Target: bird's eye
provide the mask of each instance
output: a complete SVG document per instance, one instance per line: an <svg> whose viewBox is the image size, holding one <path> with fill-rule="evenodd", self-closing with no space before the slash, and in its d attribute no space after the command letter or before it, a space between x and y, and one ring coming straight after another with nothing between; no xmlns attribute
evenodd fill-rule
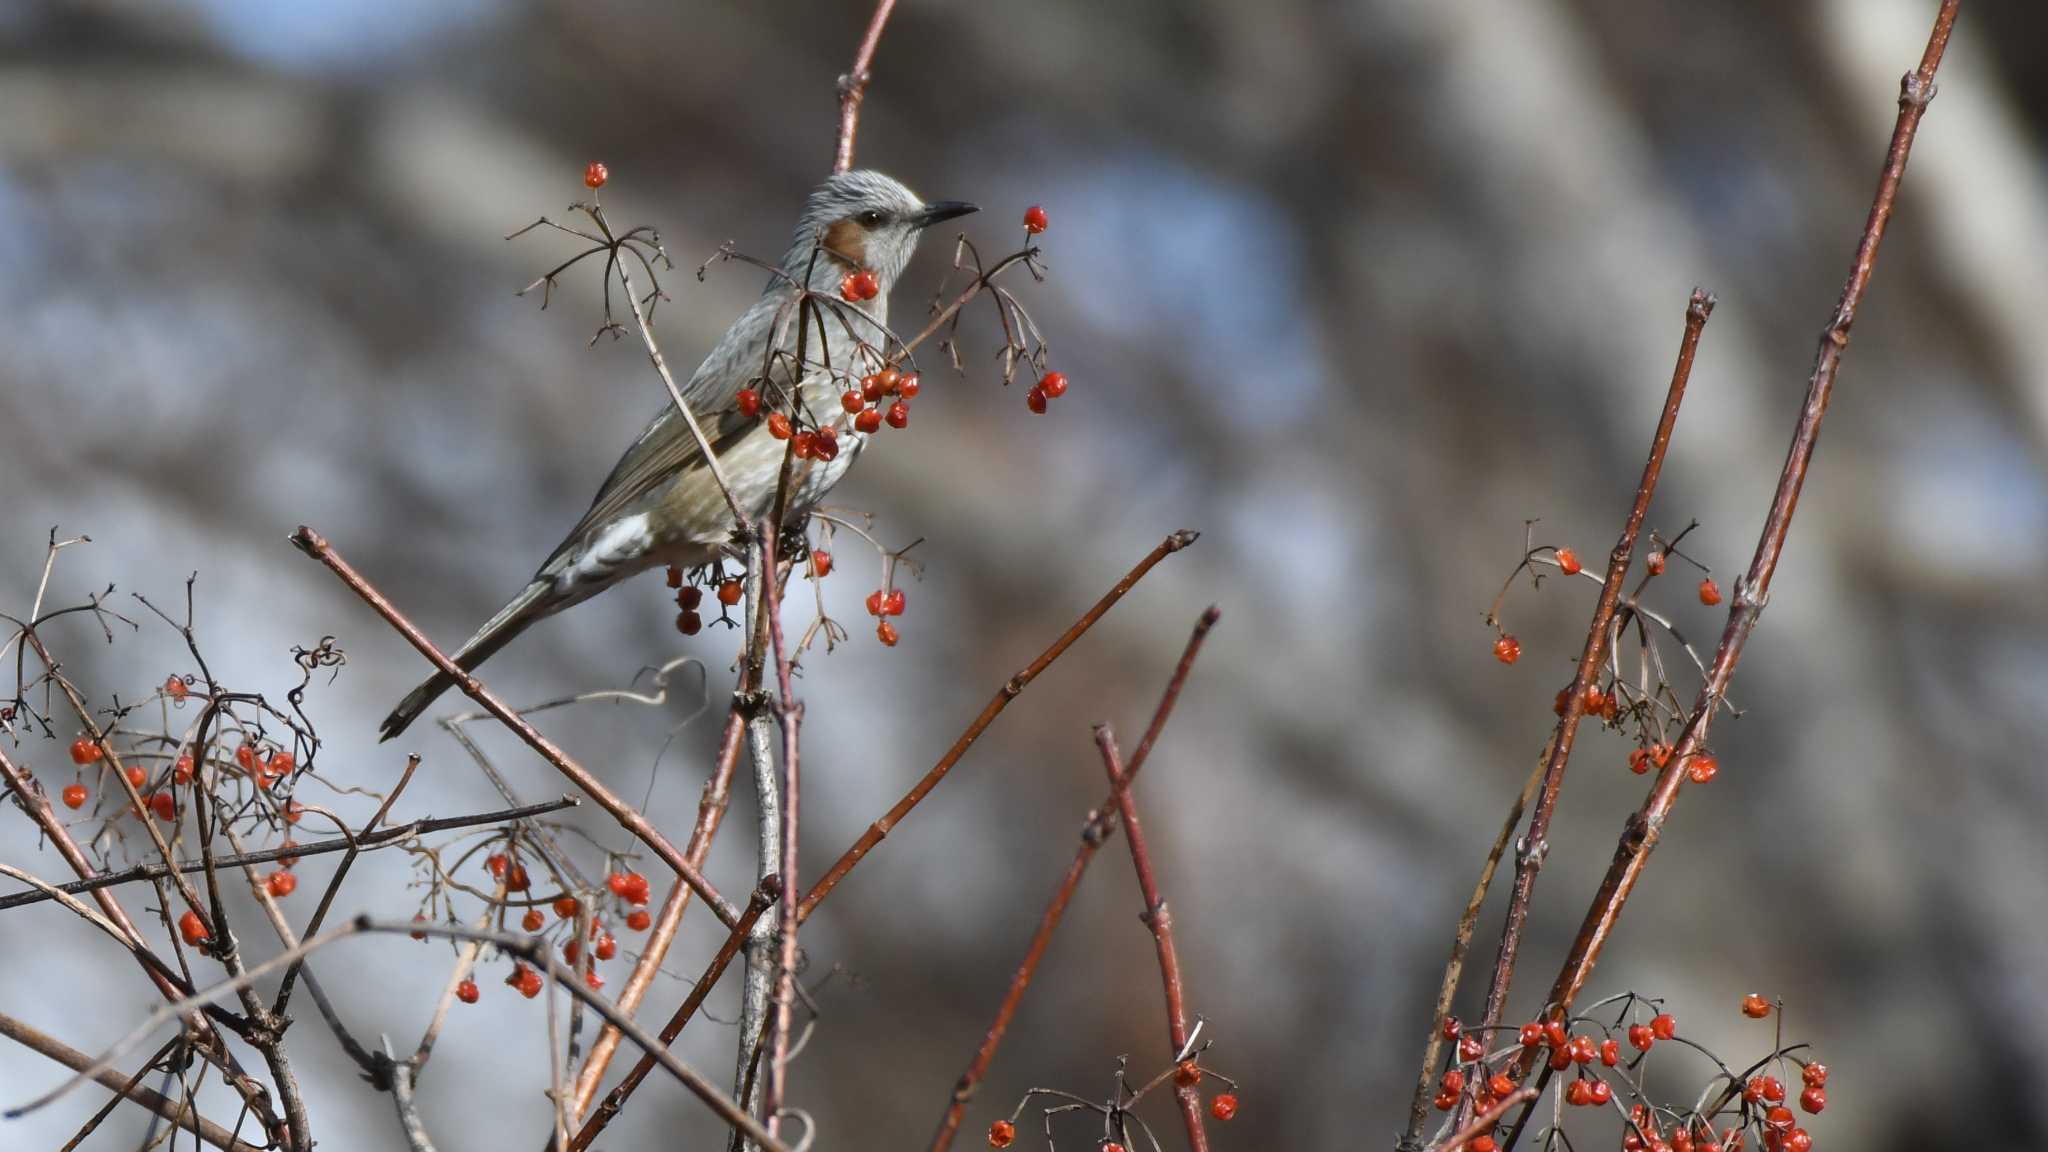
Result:
<svg viewBox="0 0 2048 1152"><path fill-rule="evenodd" d="M884 214L878 210L871 209L860 213L857 219L865 227L872 228L880 225L884 219Z"/></svg>

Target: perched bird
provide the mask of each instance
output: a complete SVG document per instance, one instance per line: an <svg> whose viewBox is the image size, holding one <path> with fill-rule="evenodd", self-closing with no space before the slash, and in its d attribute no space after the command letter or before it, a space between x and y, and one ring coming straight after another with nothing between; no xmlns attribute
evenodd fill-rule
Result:
<svg viewBox="0 0 2048 1152"><path fill-rule="evenodd" d="M927 226L977 210L974 205L955 201L924 202L898 181L875 171L836 173L811 194L776 273L759 299L728 329L682 390L741 509L752 524L771 511L788 441L772 436L768 418L779 412L805 426L830 425L838 431L838 455L798 461L789 501L790 516L797 519L838 481L866 441L838 397L874 366L860 346L883 347L889 293ZM627 577L660 565L697 566L718 557L733 541L734 518L687 425L670 402L664 406L619 459L586 512L521 590L465 643L453 658L465 671L477 667L534 622L594 595ZM401 733L454 681L439 672L406 696L381 726L385 741ZM842 280L865 271L874 277L874 295L850 301L841 297ZM800 325L799 285L830 299ZM759 412L741 411L743 388L761 398ZM808 330L801 365L795 364L800 327Z"/></svg>

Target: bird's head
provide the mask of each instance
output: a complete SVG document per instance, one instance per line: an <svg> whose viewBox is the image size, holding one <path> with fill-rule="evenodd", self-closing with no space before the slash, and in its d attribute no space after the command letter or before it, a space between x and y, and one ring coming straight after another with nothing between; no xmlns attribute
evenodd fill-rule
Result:
<svg viewBox="0 0 2048 1152"><path fill-rule="evenodd" d="M869 169L835 174L811 193L781 266L784 272L801 283L807 274L813 291L833 291L846 273L863 268L873 272L880 282L883 299L907 264L923 231L930 225L978 210L974 204L952 201L926 203L895 179Z"/></svg>

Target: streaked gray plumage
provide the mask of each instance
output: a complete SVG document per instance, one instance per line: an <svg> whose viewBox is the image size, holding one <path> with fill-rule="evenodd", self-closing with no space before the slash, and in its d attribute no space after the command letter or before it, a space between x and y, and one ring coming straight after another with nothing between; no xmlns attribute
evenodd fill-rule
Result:
<svg viewBox="0 0 2048 1152"><path fill-rule="evenodd" d="M857 267L874 272L881 290L873 299L827 309L823 341L813 321L795 394L808 415L837 427L841 450L833 461L800 460L789 512L801 516L836 483L866 442L837 401L849 380L869 371L856 356L861 340L880 348L889 293L927 225L975 210L956 201L926 204L900 183L875 171L836 173L811 194L779 266L760 298L731 326L682 389L714 452L734 496L751 521L770 512L786 444L771 437L762 418L742 416L735 401L741 388L760 388L772 338L777 357L764 398L792 388L799 283L836 299L840 279ZM666 403L621 457L584 514L522 590L471 637L453 657L466 670L477 667L532 623L583 600L634 574L662 565L696 566L715 558L732 538L732 514L704 462L698 445L672 404ZM437 672L406 697L382 724L382 739L398 736L453 682Z"/></svg>

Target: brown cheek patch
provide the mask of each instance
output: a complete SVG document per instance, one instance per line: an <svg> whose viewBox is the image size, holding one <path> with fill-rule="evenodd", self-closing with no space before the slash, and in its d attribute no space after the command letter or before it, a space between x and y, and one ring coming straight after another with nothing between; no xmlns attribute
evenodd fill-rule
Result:
<svg viewBox="0 0 2048 1152"><path fill-rule="evenodd" d="M824 244L827 254L832 258L853 267L865 266L867 233L852 217L839 219L826 230Z"/></svg>

